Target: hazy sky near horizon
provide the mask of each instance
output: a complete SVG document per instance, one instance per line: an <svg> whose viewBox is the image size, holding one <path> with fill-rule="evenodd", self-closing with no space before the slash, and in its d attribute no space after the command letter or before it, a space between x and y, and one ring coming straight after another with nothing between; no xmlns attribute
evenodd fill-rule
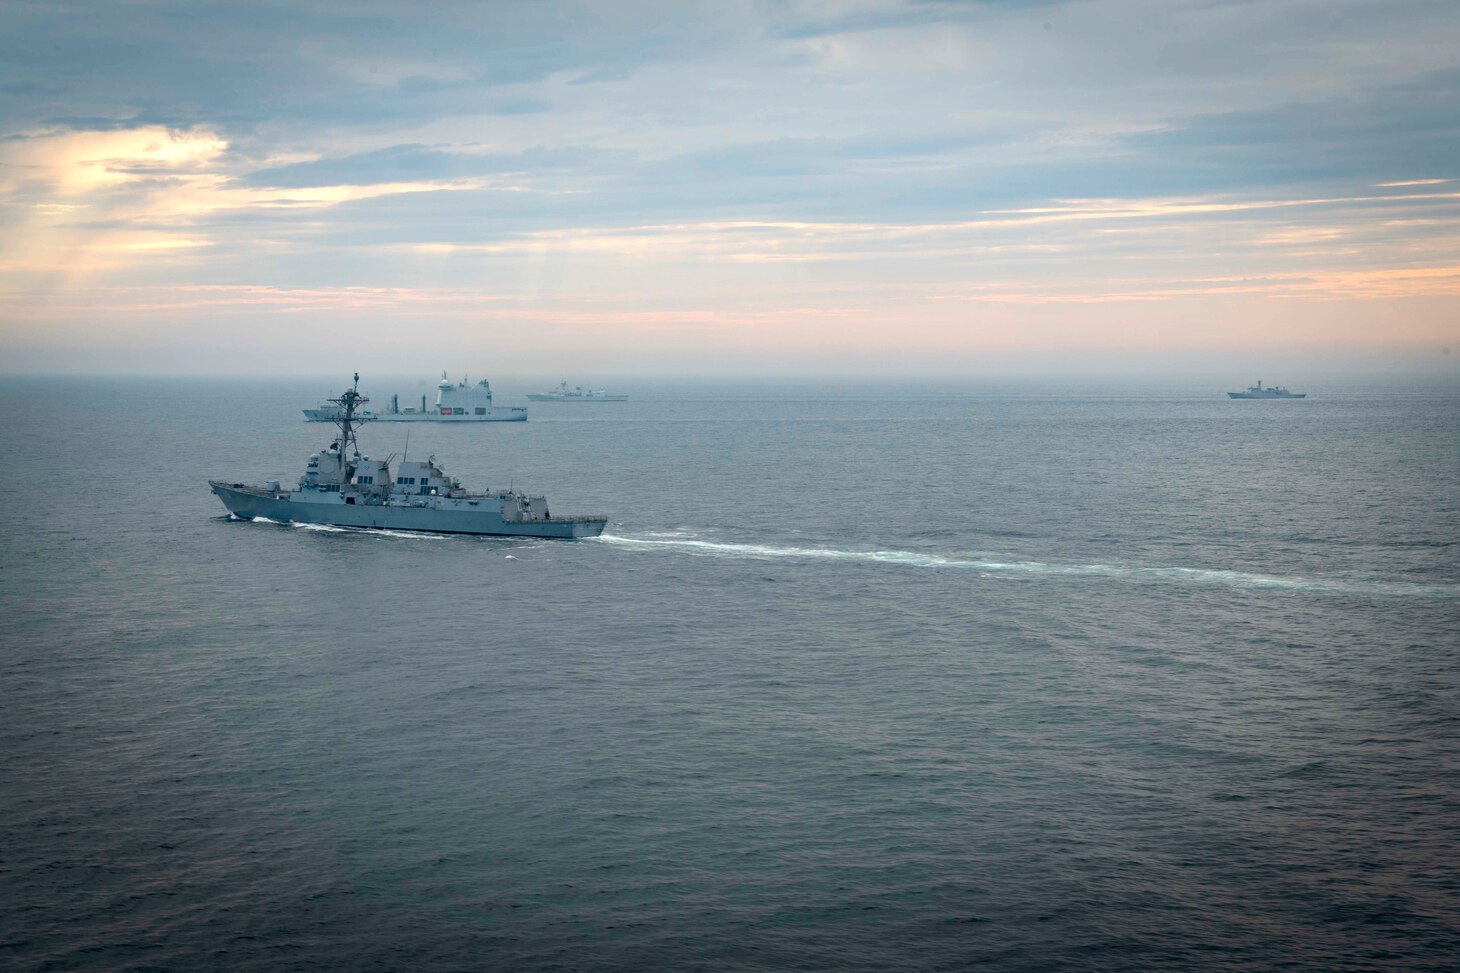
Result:
<svg viewBox="0 0 1460 973"><path fill-rule="evenodd" d="M364 370L538 373L978 371L994 367L1103 367L1113 362L1435 361L1460 339L1460 4L1452 0L901 0L661 3L111 2L8 2L0 7L0 371L84 370L321 373L336 365Z"/></svg>

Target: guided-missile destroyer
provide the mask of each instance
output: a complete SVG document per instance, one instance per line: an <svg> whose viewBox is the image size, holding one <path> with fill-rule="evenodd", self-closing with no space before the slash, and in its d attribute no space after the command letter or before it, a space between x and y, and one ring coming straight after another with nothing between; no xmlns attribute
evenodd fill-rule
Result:
<svg viewBox="0 0 1460 973"><path fill-rule="evenodd" d="M333 401L338 437L324 450L311 456L296 489L285 490L275 481L260 486L209 480L211 489L234 516L247 519L260 518L281 522L406 531L559 538L599 536L607 521L603 515L551 516L546 499L512 490L470 493L438 466L433 456L424 461L402 461L392 470L391 458L374 461L360 452L356 434L367 398L358 392L359 374L355 373L353 386Z"/></svg>

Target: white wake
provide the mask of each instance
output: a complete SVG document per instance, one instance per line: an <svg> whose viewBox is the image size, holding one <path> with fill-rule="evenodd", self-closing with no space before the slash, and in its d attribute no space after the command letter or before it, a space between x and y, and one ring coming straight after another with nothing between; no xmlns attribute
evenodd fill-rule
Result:
<svg viewBox="0 0 1460 973"><path fill-rule="evenodd" d="M759 559L790 559L808 561L857 562L932 569L968 570L991 575L1090 577L1158 582L1210 584L1249 589L1282 589L1333 593L1454 598L1460 597L1460 589L1452 585L1426 585L1400 582L1327 580L1272 576L1232 570L1099 563L1091 564L1069 564L962 557L896 550L853 551L826 548L719 542L682 537L633 537L604 534L597 541L624 548L674 550L701 555Z"/></svg>
<svg viewBox="0 0 1460 973"><path fill-rule="evenodd" d="M298 522L280 522L267 517L257 516L252 518L253 523L284 525L301 530L323 533L352 534L411 539L421 539L440 540L449 539L450 535L430 532L401 531L381 528L352 527Z"/></svg>

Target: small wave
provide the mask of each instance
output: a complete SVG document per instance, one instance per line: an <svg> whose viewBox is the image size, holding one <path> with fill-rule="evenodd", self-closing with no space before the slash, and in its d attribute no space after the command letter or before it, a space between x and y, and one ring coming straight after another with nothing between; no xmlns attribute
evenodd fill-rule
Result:
<svg viewBox="0 0 1460 973"><path fill-rule="evenodd" d="M346 526L288 521L280 521L261 516L245 518L230 514L225 518L238 521L277 525L310 532L420 540L479 540L499 544L510 544L522 550L531 550L542 546L542 538L527 536L468 535L425 531L411 531L382 528ZM556 540L547 542L556 545Z"/></svg>
<svg viewBox="0 0 1460 973"><path fill-rule="evenodd" d="M597 539L600 543L642 549L677 549L692 553L742 558L815 560L870 563L922 568L970 570L990 574L1110 578L1152 582L1213 584L1246 589L1274 589L1349 594L1460 598L1460 590L1453 586L1392 582L1356 582L1269 576L1233 570L1109 564L1062 564L1041 562L980 559L896 550L861 551L739 543L728 543L685 538L638 537L604 534Z"/></svg>
<svg viewBox="0 0 1460 973"><path fill-rule="evenodd" d="M422 539L439 540L448 539L451 535L428 532L403 531L380 528L354 527L296 522L289 522L289 526L302 530L323 533L386 537L412 539ZM265 518L255 518L255 522L279 523Z"/></svg>
<svg viewBox="0 0 1460 973"><path fill-rule="evenodd" d="M290 526L294 527L301 530L325 533L348 533L349 531L345 528L331 525L303 523L299 522L291 522Z"/></svg>

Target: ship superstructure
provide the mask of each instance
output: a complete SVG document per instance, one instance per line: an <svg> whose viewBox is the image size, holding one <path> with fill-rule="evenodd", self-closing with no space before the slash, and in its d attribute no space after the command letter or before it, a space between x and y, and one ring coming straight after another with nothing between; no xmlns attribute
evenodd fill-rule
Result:
<svg viewBox="0 0 1460 973"><path fill-rule="evenodd" d="M607 522L602 515L555 517L550 514L546 498L510 489L471 493L436 464L435 458L393 464L393 456L378 461L360 453L356 427L371 419L363 407L369 399L358 392L358 372L353 386L331 402L339 434L325 450L312 454L295 490L283 490L275 480L259 486L210 480L210 487L232 514L244 519L263 518L279 522L440 533L570 538L598 536Z"/></svg>
<svg viewBox="0 0 1460 973"><path fill-rule="evenodd" d="M357 418L364 420L391 421L470 422L509 421L526 421L527 409L523 407L506 407L494 406L490 384L485 378L471 385L465 377L458 383L453 383L443 371L434 405L428 407L426 397L422 394L418 408L414 403L401 407L398 395L392 395L388 409L379 413L364 411ZM303 410L307 420L315 422L332 422L337 420L339 407L331 400L315 408Z"/></svg>
<svg viewBox="0 0 1460 973"><path fill-rule="evenodd" d="M1227 392L1229 398L1236 399L1301 399L1306 397L1306 393L1295 393L1283 386L1264 386L1260 379L1256 384L1241 392Z"/></svg>

